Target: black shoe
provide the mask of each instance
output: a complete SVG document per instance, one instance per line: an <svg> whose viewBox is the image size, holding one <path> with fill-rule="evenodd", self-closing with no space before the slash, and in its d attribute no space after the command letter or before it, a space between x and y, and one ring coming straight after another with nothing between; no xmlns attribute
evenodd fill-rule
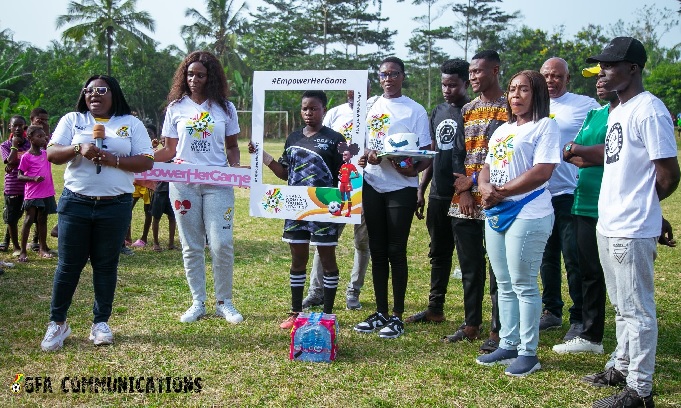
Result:
<svg viewBox="0 0 681 408"><path fill-rule="evenodd" d="M404 333L404 324L400 318L396 316L391 316L388 320L387 324L379 332L379 337L391 339L399 337Z"/></svg>
<svg viewBox="0 0 681 408"><path fill-rule="evenodd" d="M584 381L594 386L599 387L606 387L608 386L621 387L626 385L626 376L621 372L613 367L611 367L606 370L602 372L594 374L589 375L582 377L582 381Z"/></svg>
<svg viewBox="0 0 681 408"><path fill-rule="evenodd" d="M405 320L406 323L423 323L427 322L438 323L444 322L446 320L443 313L435 313L428 309L423 311L422 311L408 317Z"/></svg>
<svg viewBox="0 0 681 408"><path fill-rule="evenodd" d="M369 316L366 320L355 325L354 330L359 332L366 333L370 333L382 328L388 323L388 319L381 313L377 312Z"/></svg>
<svg viewBox="0 0 681 408"><path fill-rule="evenodd" d="M647 408L654 408L654 403L652 393L646 397L642 397L633 389L627 386L620 392L621 393L598 400L593 403L593 408L634 408L638 407Z"/></svg>

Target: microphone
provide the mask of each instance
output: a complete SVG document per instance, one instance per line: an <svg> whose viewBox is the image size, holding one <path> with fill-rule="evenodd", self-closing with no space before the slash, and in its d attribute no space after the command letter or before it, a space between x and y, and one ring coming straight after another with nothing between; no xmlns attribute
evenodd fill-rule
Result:
<svg viewBox="0 0 681 408"><path fill-rule="evenodd" d="M95 144L97 148L101 150L103 146L103 140L105 137L105 130L104 125L100 124L95 124L93 127L93 137L95 140ZM96 166L96 174L100 174L101 170L101 164L97 163Z"/></svg>

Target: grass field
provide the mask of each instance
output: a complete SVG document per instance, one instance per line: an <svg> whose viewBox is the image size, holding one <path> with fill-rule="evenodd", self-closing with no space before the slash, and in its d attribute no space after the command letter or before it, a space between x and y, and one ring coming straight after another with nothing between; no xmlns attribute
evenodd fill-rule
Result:
<svg viewBox="0 0 681 408"><path fill-rule="evenodd" d="M0 282L0 406L47 406L51 407L92 406L243 406L408 407L590 407L592 402L615 391L593 388L579 380L583 375L601 370L615 344L613 311L608 307L604 355L556 355L550 348L561 340L567 328L541 334L539 354L543 369L527 378L517 379L504 376L502 368L486 368L475 364L479 342L451 345L440 342L441 336L453 333L463 319L461 281L451 280L445 311L448 321L438 325L407 325L406 335L392 341L355 333L351 327L375 310L370 272L361 297L363 311L346 311L341 289L336 302L340 331L338 360L332 364L288 362L289 333L277 328L290 306L288 246L280 240L282 221L248 217L248 190L236 189L234 303L246 318L242 324L232 325L214 316L192 324L181 324L178 319L191 302L179 251L136 250L135 256L121 257L114 311L110 323L116 337L114 346L95 348L87 338L92 318L93 293L89 266L84 270L68 316L73 331L60 352L43 353L39 346L47 325L55 260L40 259L32 252L28 262L7 270ZM659 248L656 271L659 338L655 384L657 407L681 406L681 285L679 281L680 249ZM76 392L79 378L104 377L200 378L201 391L158 393L132 392ZM424 221L414 220L409 246L410 276L406 301L407 315L425 308L429 286L428 237ZM10 386L18 372L43 382L50 379L52 392L43 393L43 384L34 392L11 393ZM352 236L346 231L337 250L343 288L347 281L352 261ZM674 227L681 232L681 194L677 193L663 202L664 212ZM142 208L139 204L134 212L133 240L141 235ZM64 166L54 166L56 189L61 192ZM209 271L207 308L213 313L212 279ZM484 332L489 328L489 299L485 299ZM161 223L162 245L167 245L167 225L165 218ZM281 152L282 144L268 143L266 149L273 154ZM250 161L242 143L242 164ZM565 282L562 295L569 305ZM67 377L66 392L62 391L62 380ZM56 217L50 217L49 228L56 223ZM5 260L12 260L8 253L0 255ZM49 246L56 248L55 239L50 239Z"/></svg>

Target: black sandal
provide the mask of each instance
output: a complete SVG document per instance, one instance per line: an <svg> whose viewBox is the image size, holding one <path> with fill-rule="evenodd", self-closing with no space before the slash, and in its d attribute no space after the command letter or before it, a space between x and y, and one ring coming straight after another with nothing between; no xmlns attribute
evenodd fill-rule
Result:
<svg viewBox="0 0 681 408"><path fill-rule="evenodd" d="M488 338L480 347L479 349L480 353L485 354L489 354L497 350L499 343L491 338Z"/></svg>

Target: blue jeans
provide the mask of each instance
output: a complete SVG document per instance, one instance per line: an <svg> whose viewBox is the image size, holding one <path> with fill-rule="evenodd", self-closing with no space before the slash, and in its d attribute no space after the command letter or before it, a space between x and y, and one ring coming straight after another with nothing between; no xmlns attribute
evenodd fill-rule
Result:
<svg viewBox="0 0 681 408"><path fill-rule="evenodd" d="M94 301L93 310L94 318L92 323L107 322L111 314L117 279L117 269L121 247L132 215L132 194L123 194L114 199L101 200L79 197L65 187L58 204L58 228L59 232L58 249L59 256L54 278L50 317L50 321L61 322L66 320L68 311L82 271L89 258L93 271Z"/></svg>
<svg viewBox="0 0 681 408"><path fill-rule="evenodd" d="M561 254L562 254L567 276L569 294L573 304L569 310L570 316L569 323L582 323L582 279L579 267L579 261L573 216L571 211L575 197L571 194L563 194L552 198L555 218L552 232L547 242L541 264L540 271L543 288L542 301L544 305L544 310L547 310L557 317L562 317L563 302L561 292L561 281L562 277L561 266Z"/></svg>
<svg viewBox="0 0 681 408"><path fill-rule="evenodd" d="M516 219L507 231L500 233L495 231L486 223L485 232L488 256L491 263L497 280L499 309L501 325L500 336L500 347L509 350L518 350L518 355L535 356L539 339L539 321L542 308L537 276L543 253L554 222L554 214L538 219Z"/></svg>

